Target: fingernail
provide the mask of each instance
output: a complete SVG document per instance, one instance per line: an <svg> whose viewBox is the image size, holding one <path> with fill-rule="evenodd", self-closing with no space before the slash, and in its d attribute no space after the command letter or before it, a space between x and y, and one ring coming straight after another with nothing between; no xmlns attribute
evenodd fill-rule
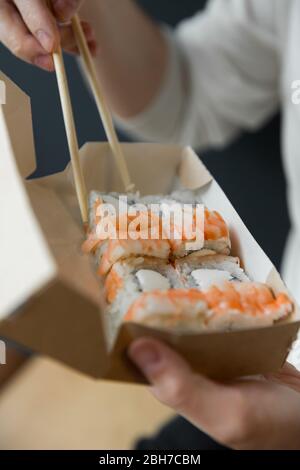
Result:
<svg viewBox="0 0 300 470"><path fill-rule="evenodd" d="M160 361L160 356L158 351L153 347L149 345L138 345L134 344L128 349L128 354L130 358L141 371L149 378L153 371Z"/></svg>
<svg viewBox="0 0 300 470"><path fill-rule="evenodd" d="M36 36L42 46L46 51L51 52L53 51L54 45L54 40L46 31L42 30L38 30L36 33Z"/></svg>
<svg viewBox="0 0 300 470"><path fill-rule="evenodd" d="M34 64L35 65L44 69L48 71L51 71L53 68L53 60L51 56L52 55L40 55L35 58L33 62Z"/></svg>

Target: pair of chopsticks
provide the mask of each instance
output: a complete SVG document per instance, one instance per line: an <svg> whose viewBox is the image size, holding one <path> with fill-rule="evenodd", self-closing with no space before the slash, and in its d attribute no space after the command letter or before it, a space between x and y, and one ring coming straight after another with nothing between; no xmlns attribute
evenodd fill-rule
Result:
<svg viewBox="0 0 300 470"><path fill-rule="evenodd" d="M124 185L125 192L134 191L134 186L131 181L125 158L115 130L111 113L106 103L97 74L94 62L89 49L78 15L75 15L72 20L72 27L80 53L82 57L86 75L90 84L107 137ZM53 57L57 79L63 114L74 177L76 192L81 214L82 221L84 225L88 222L88 201L87 192L80 160L79 148L68 83L61 46L59 46L57 50L53 53Z"/></svg>

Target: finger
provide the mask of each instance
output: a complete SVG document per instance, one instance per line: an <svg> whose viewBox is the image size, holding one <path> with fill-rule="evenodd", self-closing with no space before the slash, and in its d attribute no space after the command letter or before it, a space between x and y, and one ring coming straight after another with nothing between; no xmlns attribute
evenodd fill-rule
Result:
<svg viewBox="0 0 300 470"><path fill-rule="evenodd" d="M28 29L37 39L45 50L50 53L53 52L58 45L60 40L56 21L49 8L44 0L14 0L15 5L19 11Z"/></svg>
<svg viewBox="0 0 300 470"><path fill-rule="evenodd" d="M88 45L91 53L93 57L96 57L97 55L98 49L97 44L93 42L89 42ZM75 46L74 47L70 47L66 48L65 49L66 52L72 55L80 55L79 47Z"/></svg>
<svg viewBox="0 0 300 470"><path fill-rule="evenodd" d="M89 41L88 44L90 51L93 57L96 57L98 54L98 45L96 41Z"/></svg>
<svg viewBox="0 0 300 470"><path fill-rule="evenodd" d="M95 57L97 56L98 52L98 47L96 42L92 41L87 43L92 56ZM70 51L71 53L75 53L77 55L81 54L80 53L79 49L76 45L76 47ZM69 52L68 50L66 51Z"/></svg>
<svg viewBox="0 0 300 470"><path fill-rule="evenodd" d="M76 55L77 57L80 53L80 52L77 46L73 47L72 47L65 49L66 52L71 55Z"/></svg>
<svg viewBox="0 0 300 470"><path fill-rule="evenodd" d="M241 391L242 389L236 386L228 386L220 384L194 373L188 364L180 356L167 346L153 339L141 338L131 345L128 352L129 356L150 382L154 396L186 418L196 426L205 431L215 439L229 446L238 446L246 437L251 426L251 407L247 406L247 395Z"/></svg>
<svg viewBox="0 0 300 470"><path fill-rule="evenodd" d="M36 39L29 33L16 8L10 2L2 2L0 5L0 15L1 19L0 24L0 41L15 55L19 58L28 62L39 66L48 71L52 71L54 68L52 57L46 52Z"/></svg>
<svg viewBox="0 0 300 470"><path fill-rule="evenodd" d="M300 390L300 373L295 367L290 364L286 362L280 371L277 373L270 374L266 375L267 380L278 383L287 385L289 387L299 392Z"/></svg>
<svg viewBox="0 0 300 470"><path fill-rule="evenodd" d="M292 365L287 362L283 365L283 366L278 372L274 373L266 374L265 377L269 379L276 379L280 380L285 377L295 377L300 378L300 372Z"/></svg>
<svg viewBox="0 0 300 470"><path fill-rule="evenodd" d="M152 392L159 400L177 411L199 426L211 426L211 418L214 417L216 410L220 410L219 403L223 396L227 397L225 386L216 383L204 377L193 373L189 365L176 353L168 347L157 341L149 338L143 338L134 342L129 349L128 353L131 359L143 373L152 386Z"/></svg>
<svg viewBox="0 0 300 470"><path fill-rule="evenodd" d="M77 45L73 30L71 25L63 25L59 27L60 31L61 41L62 47L66 50L70 50L74 49ZM86 38L87 42L90 43L96 42L95 34L94 33L92 28L88 22L82 21L81 24L82 24L82 28Z"/></svg>
<svg viewBox="0 0 300 470"><path fill-rule="evenodd" d="M299 377L300 375L300 373L298 369L296 368L291 364L287 362L286 361L281 370L281 373L289 374L290 375L294 375Z"/></svg>
<svg viewBox="0 0 300 470"><path fill-rule="evenodd" d="M82 2L82 0L52 0L53 8L56 15L59 20L59 21L64 22L70 21L72 17L79 9Z"/></svg>

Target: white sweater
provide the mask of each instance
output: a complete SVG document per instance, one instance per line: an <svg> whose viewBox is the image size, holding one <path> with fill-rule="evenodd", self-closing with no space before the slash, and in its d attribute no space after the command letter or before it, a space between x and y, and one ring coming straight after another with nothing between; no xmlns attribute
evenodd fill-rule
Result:
<svg viewBox="0 0 300 470"><path fill-rule="evenodd" d="M223 146L236 137L241 130L252 130L258 128L275 113L280 106L283 112L282 133L282 144L285 169L288 181L288 196L290 213L293 225L286 251L283 273L284 280L300 303L300 83L295 82L300 79L300 0L211 0L206 10L181 23L174 33L167 32L170 49L169 67L159 94L143 113L122 123L126 129L147 140L174 142L191 145L198 148ZM288 359L300 368L300 340ZM188 80L182 78L188 75Z"/></svg>

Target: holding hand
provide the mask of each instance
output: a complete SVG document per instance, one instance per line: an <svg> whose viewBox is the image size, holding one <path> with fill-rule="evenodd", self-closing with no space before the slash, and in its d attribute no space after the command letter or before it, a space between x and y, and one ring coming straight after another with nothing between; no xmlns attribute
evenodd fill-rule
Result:
<svg viewBox="0 0 300 470"><path fill-rule="evenodd" d="M237 449L300 449L300 373L290 365L286 364L280 373L263 378L242 379L227 383L218 383L194 373L189 366L180 356L167 346L153 339L144 338L134 341L129 350L129 355L132 360L142 372L151 384L151 390L155 397L191 422L219 442L229 447Z"/></svg>
<svg viewBox="0 0 300 470"><path fill-rule="evenodd" d="M78 52L75 39L71 27L68 23L72 17L78 10L83 0L51 0L53 12L49 9L45 0L0 0L0 41L16 56L30 63L49 71L53 70L54 66L51 54L61 42L63 48L67 51L73 53ZM95 54L97 46L94 34L90 25L86 22L81 22L92 53Z"/></svg>

